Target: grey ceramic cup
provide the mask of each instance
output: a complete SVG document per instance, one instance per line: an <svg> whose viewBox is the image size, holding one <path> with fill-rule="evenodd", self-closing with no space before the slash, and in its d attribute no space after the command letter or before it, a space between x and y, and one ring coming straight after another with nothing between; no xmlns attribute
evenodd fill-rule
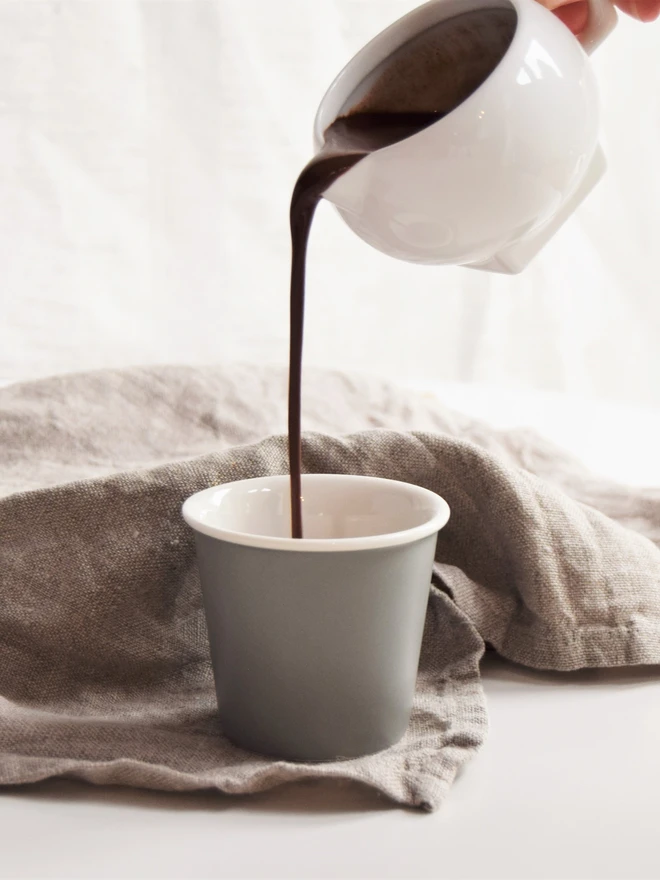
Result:
<svg viewBox="0 0 660 880"><path fill-rule="evenodd" d="M400 482L369 477L330 474L302 476L304 539L292 539L290 535L289 477L274 476L215 486L190 497L183 506L183 517L194 530L219 711L224 734L240 747L289 760L314 762L367 755L394 745L405 732L411 712L437 535L450 516L445 500L423 488Z"/></svg>

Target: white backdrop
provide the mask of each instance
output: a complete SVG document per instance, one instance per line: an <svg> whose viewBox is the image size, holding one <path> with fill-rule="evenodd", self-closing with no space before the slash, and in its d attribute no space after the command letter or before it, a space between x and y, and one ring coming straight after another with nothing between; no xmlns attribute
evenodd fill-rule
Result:
<svg viewBox="0 0 660 880"><path fill-rule="evenodd" d="M405 0L0 0L0 378L19 378L93 367L156 362L211 362L226 358L284 362L287 344L288 202L295 175L310 154L311 126L318 100L337 71L369 37L415 4ZM396 263L355 240L328 205L321 206L311 249L306 362L358 369L406 379L490 382L511 387L560 390L660 406L660 130L660 27L624 21L595 58L603 102L604 141L610 164L608 177L528 271L516 278Z"/></svg>

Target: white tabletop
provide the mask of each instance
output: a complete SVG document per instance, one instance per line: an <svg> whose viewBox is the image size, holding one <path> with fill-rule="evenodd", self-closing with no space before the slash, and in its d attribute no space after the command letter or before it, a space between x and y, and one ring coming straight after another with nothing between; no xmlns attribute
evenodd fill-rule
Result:
<svg viewBox="0 0 660 880"><path fill-rule="evenodd" d="M595 878L660 879L660 849L657 830L660 813L660 668L565 674L534 673L490 657L483 667L492 730L482 752L463 770L443 808L430 815L397 808L366 790L346 786L303 784L248 798L230 798L211 793L174 795L94 787L63 781L0 791L0 877L5 878L331 878L468 878L514 880ZM492 394L448 388L440 391L448 402L478 414L497 410L500 423L542 424L544 412L556 439L564 432L575 452L593 447L599 469L622 477L660 483L660 472L652 439L660 436L660 415L648 412L617 419L610 405L592 406L591 416L580 402L556 400L534 409ZM646 454L646 471L638 453L633 466L621 451L634 441Z"/></svg>
<svg viewBox="0 0 660 880"><path fill-rule="evenodd" d="M529 672L492 659L486 664L485 681L492 728L485 748L462 773L443 808L431 815L396 808L364 789L307 783L248 798L231 798L214 794L168 795L55 782L0 794L1 877L272 878L468 878L514 880L542 878L660 878L660 850L657 837L660 791L660 674L644 670L556 675Z"/></svg>

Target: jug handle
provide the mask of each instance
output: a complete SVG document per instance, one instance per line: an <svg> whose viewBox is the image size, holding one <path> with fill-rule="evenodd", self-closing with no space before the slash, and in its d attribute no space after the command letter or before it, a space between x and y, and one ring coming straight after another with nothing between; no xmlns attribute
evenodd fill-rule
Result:
<svg viewBox="0 0 660 880"><path fill-rule="evenodd" d="M553 219L529 239L520 241L501 250L491 258L481 263L472 263L465 267L500 274L516 275L523 271L531 261L556 233L592 190L606 172L606 161L602 148L598 146L591 160L584 177L577 189L562 206Z"/></svg>
<svg viewBox="0 0 660 880"><path fill-rule="evenodd" d="M514 244L504 249L485 262L469 264L469 268L504 274L519 274L553 236L591 191L604 174L606 169L606 161L602 148L598 145L582 181L575 193L571 196L552 220L529 240ZM618 19L616 9L610 0L588 0L589 14L587 26L579 38L585 52L589 55L600 45L616 26Z"/></svg>
<svg viewBox="0 0 660 880"><path fill-rule="evenodd" d="M578 38L587 54L591 54L605 39L612 31L616 25L618 20L617 12L611 0L588 0L588 19L586 28Z"/></svg>

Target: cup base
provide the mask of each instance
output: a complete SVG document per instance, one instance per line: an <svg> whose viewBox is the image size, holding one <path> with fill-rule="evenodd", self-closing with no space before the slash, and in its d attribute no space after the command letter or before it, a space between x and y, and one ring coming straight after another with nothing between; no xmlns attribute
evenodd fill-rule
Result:
<svg viewBox="0 0 660 880"><path fill-rule="evenodd" d="M351 760L383 752L400 742L407 730L408 722L402 728L379 735L375 732L371 739L358 744L347 739L335 749L328 749L327 745L315 746L313 742L306 740L304 744L297 747L291 745L281 746L261 737L255 737L243 731L233 731L221 722L221 733L236 747L267 758L295 763L318 764Z"/></svg>

